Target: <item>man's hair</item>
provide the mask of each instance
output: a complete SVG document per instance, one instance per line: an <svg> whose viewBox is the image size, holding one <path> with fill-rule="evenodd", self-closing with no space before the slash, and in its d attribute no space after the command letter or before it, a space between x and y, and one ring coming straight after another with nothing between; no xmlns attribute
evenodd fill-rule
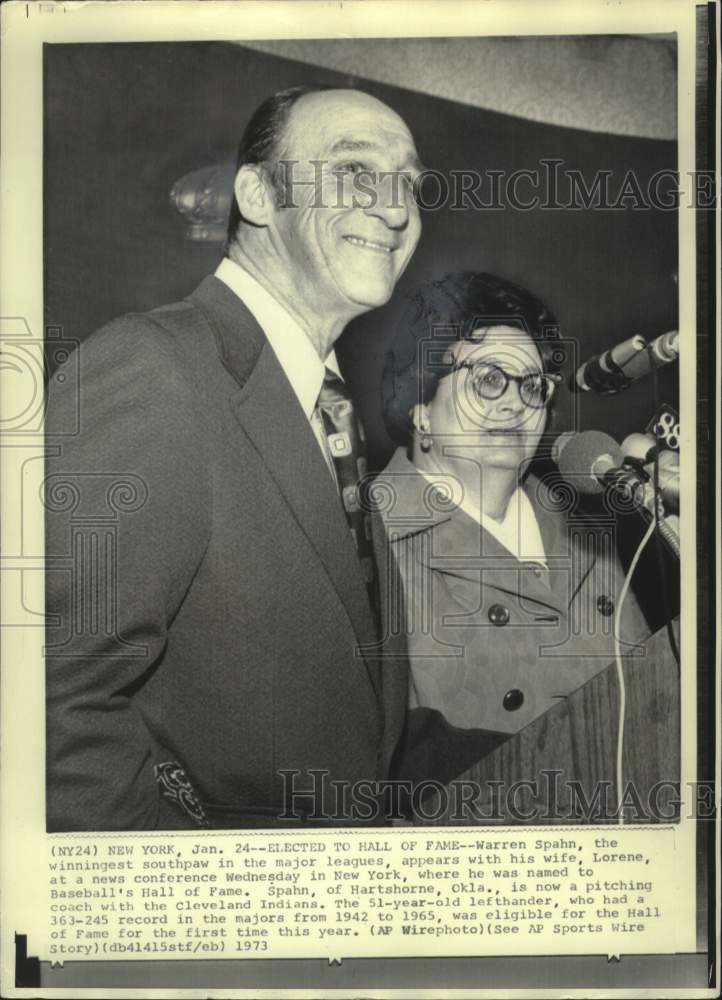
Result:
<svg viewBox="0 0 722 1000"><path fill-rule="evenodd" d="M336 89L329 86L318 84L293 87L280 91L265 100L256 110L245 128L238 150L236 162L236 172L246 164L269 165L269 175L277 193L281 196L278 162L283 156L283 141L292 108L299 99L307 94ZM235 195L233 193L225 247L226 254L236 237L239 225L243 220Z"/></svg>
<svg viewBox="0 0 722 1000"><path fill-rule="evenodd" d="M566 356L555 316L547 306L526 289L502 278L487 273L467 271L450 274L420 287L409 298L386 351L383 378L383 402L385 423L390 436L399 444L408 446L413 432L411 412L416 403L428 403L434 398L440 380L452 370L453 362L445 358L450 344L471 339L473 331L486 327L503 325L522 329L533 339L540 354L544 372L558 373L566 362Z"/></svg>

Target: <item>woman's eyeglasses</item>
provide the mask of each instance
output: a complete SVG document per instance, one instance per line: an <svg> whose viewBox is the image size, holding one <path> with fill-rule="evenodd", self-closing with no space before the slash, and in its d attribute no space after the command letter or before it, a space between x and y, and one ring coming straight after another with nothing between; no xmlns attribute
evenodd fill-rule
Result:
<svg viewBox="0 0 722 1000"><path fill-rule="evenodd" d="M471 373L472 389L480 400L495 400L501 398L506 391L510 382L518 383L520 399L529 407L540 408L547 406L550 402L557 384L562 381L563 376L559 374L541 373L529 373L521 376L512 374L493 364L482 362L462 362L452 368L449 374L467 368Z"/></svg>

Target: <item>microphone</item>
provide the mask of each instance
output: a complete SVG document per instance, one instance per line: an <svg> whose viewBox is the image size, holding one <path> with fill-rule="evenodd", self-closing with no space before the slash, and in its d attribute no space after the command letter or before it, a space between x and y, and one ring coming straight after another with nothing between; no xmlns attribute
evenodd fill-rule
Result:
<svg viewBox="0 0 722 1000"><path fill-rule="evenodd" d="M652 462L656 454L661 453L662 449L657 438L650 433L633 432L624 439L621 444L621 450L625 460L631 459L642 464Z"/></svg>
<svg viewBox="0 0 722 1000"><path fill-rule="evenodd" d="M625 379L622 369L624 364L645 349L645 339L637 335L588 360L580 366L570 383L570 388L576 392L593 390L603 395L613 394L619 391Z"/></svg>
<svg viewBox="0 0 722 1000"><path fill-rule="evenodd" d="M653 370L675 360L679 357L679 331L673 330L659 336L647 344L644 350L633 356L621 366L626 379L633 381L648 374Z"/></svg>
<svg viewBox="0 0 722 1000"><path fill-rule="evenodd" d="M632 433L620 444L625 463L643 467L650 480L654 479L654 461L656 456L658 467L658 481L660 493L667 507L673 511L679 511L679 493L680 485L678 452L664 447L664 444L649 433Z"/></svg>
<svg viewBox="0 0 722 1000"><path fill-rule="evenodd" d="M653 370L676 359L679 355L679 331L670 331L659 336L647 344L641 336L635 336L590 359L579 367L570 382L570 388L575 392L584 392L592 390L601 395L611 395L623 391L634 381L648 374Z"/></svg>
<svg viewBox="0 0 722 1000"><path fill-rule="evenodd" d="M592 430L579 433L573 432L565 432L556 439L552 447L552 458L564 478L572 482L583 494L597 494L602 492L608 476L622 467L623 457L620 447L613 438L602 432Z"/></svg>
<svg viewBox="0 0 722 1000"><path fill-rule="evenodd" d="M651 518L655 518L655 502L654 489L647 471L637 462L632 465L625 465L622 450L615 440L605 433L593 430L579 433L567 432L559 436L553 444L551 455L563 477L575 486L584 494L598 494L606 489L620 494L621 498ZM676 518L666 518L657 504L657 521L661 536L679 558L679 536Z"/></svg>
<svg viewBox="0 0 722 1000"><path fill-rule="evenodd" d="M680 473L679 466L679 454L669 449L661 452L658 458L658 478L659 492L668 510L674 512L679 512ZM643 467L652 481L654 473L654 466L652 462Z"/></svg>

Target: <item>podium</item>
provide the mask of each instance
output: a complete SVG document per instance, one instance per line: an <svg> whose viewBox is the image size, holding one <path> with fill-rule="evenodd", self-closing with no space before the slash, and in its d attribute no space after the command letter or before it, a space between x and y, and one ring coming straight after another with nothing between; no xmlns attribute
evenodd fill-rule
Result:
<svg viewBox="0 0 722 1000"><path fill-rule="evenodd" d="M619 725L619 684L615 661L595 676L428 799L415 814L412 824L422 826L613 824L617 824L617 737ZM680 685L679 670L664 627L644 642L644 655L623 660L626 697L622 778L625 824L673 823L679 816L680 747ZM678 636L678 620L671 624Z"/></svg>

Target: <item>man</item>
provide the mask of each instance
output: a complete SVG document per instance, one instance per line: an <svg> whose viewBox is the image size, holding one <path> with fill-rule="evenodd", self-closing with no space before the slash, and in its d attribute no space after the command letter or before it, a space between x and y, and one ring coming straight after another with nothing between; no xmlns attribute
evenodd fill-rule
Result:
<svg viewBox="0 0 722 1000"><path fill-rule="evenodd" d="M296 89L272 96L252 117L241 143L226 258L186 301L110 323L82 345L77 387L70 376L49 397L47 428L63 427L78 395L82 425L76 439L58 438L60 455L48 461L46 489L48 555L72 554L73 570L48 571L47 726L48 830L266 826L289 814L375 820L373 807L355 809L357 784L384 781L403 722L407 680L403 659L382 668L369 652L378 637L373 569L347 481L348 459L363 472L363 459L352 426L332 347L350 319L388 301L417 244L421 225L411 186L420 166L411 135L402 120L380 101L358 91ZM348 794L339 811L335 781L345 783Z"/></svg>

